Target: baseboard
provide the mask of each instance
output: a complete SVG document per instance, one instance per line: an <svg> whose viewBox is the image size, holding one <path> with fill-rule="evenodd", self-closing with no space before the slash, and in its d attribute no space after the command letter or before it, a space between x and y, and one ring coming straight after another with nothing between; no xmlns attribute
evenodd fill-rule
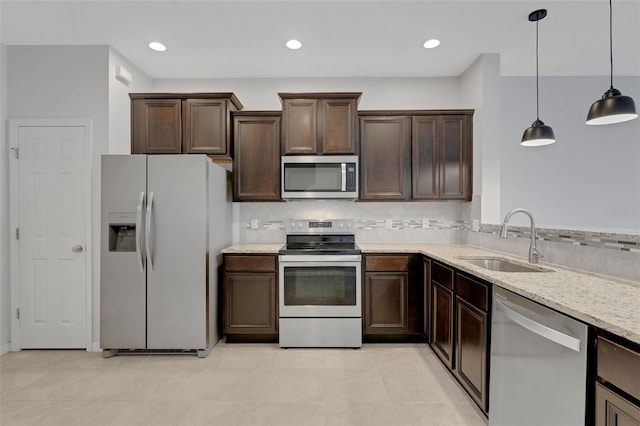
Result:
<svg viewBox="0 0 640 426"><path fill-rule="evenodd" d="M0 345L0 355L2 355L9 352L10 347L9 343L5 343Z"/></svg>
<svg viewBox="0 0 640 426"><path fill-rule="evenodd" d="M92 346L90 349L91 352L102 352L102 348L100 347L100 343L98 342L94 342L93 341Z"/></svg>

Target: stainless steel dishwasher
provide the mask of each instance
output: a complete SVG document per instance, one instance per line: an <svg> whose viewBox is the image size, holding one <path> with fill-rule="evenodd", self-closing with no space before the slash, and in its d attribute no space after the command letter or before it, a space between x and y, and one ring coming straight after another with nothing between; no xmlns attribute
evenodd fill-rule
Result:
<svg viewBox="0 0 640 426"><path fill-rule="evenodd" d="M587 325L504 289L494 286L493 292L490 367L489 426L577 426L585 424L587 354Z"/></svg>

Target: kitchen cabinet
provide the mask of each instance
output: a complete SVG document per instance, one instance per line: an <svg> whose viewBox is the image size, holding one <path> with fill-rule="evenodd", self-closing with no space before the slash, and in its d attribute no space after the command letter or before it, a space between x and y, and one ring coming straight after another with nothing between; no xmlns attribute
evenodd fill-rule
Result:
<svg viewBox="0 0 640 426"><path fill-rule="evenodd" d="M447 266L435 261L431 261L431 331L430 342L435 353L453 374L471 397L486 414L488 409L489 329L489 301L490 289L488 285L474 278L458 272Z"/></svg>
<svg viewBox="0 0 640 426"><path fill-rule="evenodd" d="M321 155L344 154L357 154L358 145L357 126L357 104L361 93L279 93L283 105L282 136L282 155Z"/></svg>
<svg viewBox="0 0 640 426"><path fill-rule="evenodd" d="M408 200L411 196L410 188L411 180L411 151L410 118L402 116L360 116L360 130L361 134L360 149L360 200Z"/></svg>
<svg viewBox="0 0 640 426"><path fill-rule="evenodd" d="M277 201L281 199L280 188L280 126L281 112L236 112L233 116L233 149L234 153L233 170L233 201Z"/></svg>
<svg viewBox="0 0 640 426"><path fill-rule="evenodd" d="M449 369L453 369L453 338L454 316L454 273L452 269L438 262L431 261L431 290L432 294L431 301L431 346L436 354Z"/></svg>
<svg viewBox="0 0 640 426"><path fill-rule="evenodd" d="M472 190L472 110L464 110L422 111L418 110L399 111L363 111L359 112L361 139L361 200L471 200Z"/></svg>
<svg viewBox="0 0 640 426"><path fill-rule="evenodd" d="M423 297L424 295L423 304L423 329L425 338L428 343L432 342L430 336L431 334L431 265L431 261L428 257L423 257Z"/></svg>
<svg viewBox="0 0 640 426"><path fill-rule="evenodd" d="M363 334L364 340L373 341L423 341L423 301L420 258L414 255L396 254L392 255L366 255L365 260L365 278L363 284Z"/></svg>
<svg viewBox="0 0 640 426"><path fill-rule="evenodd" d="M488 286L463 274L456 273L455 278L456 291L455 304L456 319L455 324L455 349L454 374L465 389L483 411L487 412L488 376L489 359L488 354L488 338L489 324L488 320L489 292Z"/></svg>
<svg viewBox="0 0 640 426"><path fill-rule="evenodd" d="M241 110L243 106L233 93L133 93L129 95L131 99L131 150L132 154L185 154L194 153L222 157L231 157L231 112Z"/></svg>
<svg viewBox="0 0 640 426"><path fill-rule="evenodd" d="M597 374L595 386L595 426L640 426L640 346L621 339L597 336Z"/></svg>
<svg viewBox="0 0 640 426"><path fill-rule="evenodd" d="M224 275L221 298L222 304L222 331L226 336L227 342L256 341L277 341L278 333L276 255L224 255Z"/></svg>

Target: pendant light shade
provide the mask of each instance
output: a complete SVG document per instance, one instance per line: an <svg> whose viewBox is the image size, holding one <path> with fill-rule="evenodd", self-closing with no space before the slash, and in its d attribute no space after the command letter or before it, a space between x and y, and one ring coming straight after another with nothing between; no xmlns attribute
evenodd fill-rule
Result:
<svg viewBox="0 0 640 426"><path fill-rule="evenodd" d="M531 22L536 22L536 109L537 115L536 119L531 126L524 131L521 142L521 146L540 146L552 144L555 142L555 136L552 128L544 124L539 117L539 94L538 49L538 21L547 16L547 9L541 9L530 13L527 19Z"/></svg>
<svg viewBox="0 0 640 426"><path fill-rule="evenodd" d="M521 145L524 146L541 146L551 144L555 142L555 136L553 130L550 126L545 125L542 121L538 119L532 123L532 126L526 129L523 135Z"/></svg>
<svg viewBox="0 0 640 426"><path fill-rule="evenodd" d="M631 120L638 117L635 108L634 100L630 96L625 96L618 90L613 87L613 64L612 41L612 1L609 0L610 30L610 88L603 94L602 98L593 103L588 113L586 124L591 125L599 125L612 124Z"/></svg>

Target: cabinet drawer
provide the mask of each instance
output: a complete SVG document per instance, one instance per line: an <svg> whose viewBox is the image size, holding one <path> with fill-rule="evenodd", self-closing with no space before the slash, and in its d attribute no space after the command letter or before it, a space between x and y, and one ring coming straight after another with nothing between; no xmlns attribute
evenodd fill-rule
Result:
<svg viewBox="0 0 640 426"><path fill-rule="evenodd" d="M597 375L603 379L635 397L640 399L640 354L606 339L602 337L598 337L597 346Z"/></svg>
<svg viewBox="0 0 640 426"><path fill-rule="evenodd" d="M447 267L436 262L432 262L431 270L431 274L432 280L448 288L453 289L453 280L454 274L453 270Z"/></svg>
<svg viewBox="0 0 640 426"><path fill-rule="evenodd" d="M456 294L467 301L467 302L484 311L488 311L488 286L456 272Z"/></svg>
<svg viewBox="0 0 640 426"><path fill-rule="evenodd" d="M366 264L365 271L408 271L409 269L410 255L386 255L384 256L366 256Z"/></svg>
<svg viewBox="0 0 640 426"><path fill-rule="evenodd" d="M224 267L225 271L235 271L268 272L276 271L276 260L275 256L244 255L235 255L231 256L225 256L224 261Z"/></svg>

